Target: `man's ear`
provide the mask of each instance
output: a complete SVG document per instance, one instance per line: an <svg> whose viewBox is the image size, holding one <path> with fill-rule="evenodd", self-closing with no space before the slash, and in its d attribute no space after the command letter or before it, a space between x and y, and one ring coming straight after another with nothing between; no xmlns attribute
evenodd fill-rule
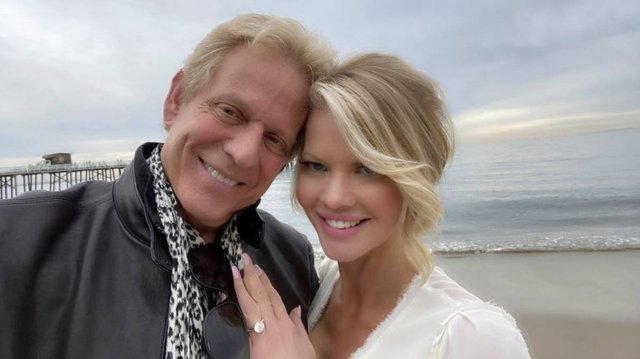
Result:
<svg viewBox="0 0 640 359"><path fill-rule="evenodd" d="M165 130L169 131L178 115L181 105L181 100L182 82L184 75L182 68L174 76L172 80L170 89L165 100L163 113L164 113L163 125Z"/></svg>

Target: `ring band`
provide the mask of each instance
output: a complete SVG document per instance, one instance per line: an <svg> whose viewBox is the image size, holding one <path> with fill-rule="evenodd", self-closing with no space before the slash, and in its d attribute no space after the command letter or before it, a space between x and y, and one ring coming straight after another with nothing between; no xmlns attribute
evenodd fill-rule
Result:
<svg viewBox="0 0 640 359"><path fill-rule="evenodd" d="M253 326L253 327L248 329L249 333L254 332L258 334L263 333L265 329L265 324L263 319L260 319L260 320L256 322Z"/></svg>

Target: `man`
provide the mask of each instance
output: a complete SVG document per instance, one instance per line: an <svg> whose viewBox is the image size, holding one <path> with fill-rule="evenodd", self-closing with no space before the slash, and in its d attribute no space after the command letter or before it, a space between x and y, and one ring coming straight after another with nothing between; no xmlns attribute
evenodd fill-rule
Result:
<svg viewBox="0 0 640 359"><path fill-rule="evenodd" d="M196 264L199 257L208 273L216 274L215 266L229 269L229 262L241 265L241 252L247 252L272 280L289 310L300 305L304 316L317 287L311 247L302 235L256 208L260 197L296 151L297 138L308 112L308 89L313 80L332 68L334 52L292 20L260 15L242 15L215 28L197 47L173 80L164 105L164 125L168 135L164 144L147 143L138 148L132 163L115 183L89 182L61 192L28 193L11 200L0 202L0 358L200 358L217 351L208 340L229 334L220 330L210 333L203 322L225 296L211 289L220 283L204 283ZM224 260L200 256L202 248L214 248ZM246 324L257 331L268 330L268 323Z"/></svg>

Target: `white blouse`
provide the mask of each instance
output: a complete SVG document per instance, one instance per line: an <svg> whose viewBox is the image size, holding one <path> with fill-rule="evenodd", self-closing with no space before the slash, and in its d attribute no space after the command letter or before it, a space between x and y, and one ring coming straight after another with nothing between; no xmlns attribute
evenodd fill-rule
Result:
<svg viewBox="0 0 640 359"><path fill-rule="evenodd" d="M350 358L384 358L397 357L400 353L403 359L417 358L450 359L511 359L530 358L526 344L513 318L504 310L492 304L484 302L467 291L446 275L442 269L435 267L427 282L421 286L418 277L414 278L392 311L369 336L363 345L352 354ZM319 267L320 287L311 306L309 314L309 329L313 328L321 316L339 277L338 264L334 261L326 258Z"/></svg>

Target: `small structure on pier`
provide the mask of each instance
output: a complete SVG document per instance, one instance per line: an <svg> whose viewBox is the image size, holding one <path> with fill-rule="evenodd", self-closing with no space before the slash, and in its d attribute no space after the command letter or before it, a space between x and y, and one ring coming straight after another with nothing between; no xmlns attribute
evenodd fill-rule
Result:
<svg viewBox="0 0 640 359"><path fill-rule="evenodd" d="M72 163L71 158L71 154L69 153L55 153L51 154L43 155L42 158L50 164L70 164Z"/></svg>

